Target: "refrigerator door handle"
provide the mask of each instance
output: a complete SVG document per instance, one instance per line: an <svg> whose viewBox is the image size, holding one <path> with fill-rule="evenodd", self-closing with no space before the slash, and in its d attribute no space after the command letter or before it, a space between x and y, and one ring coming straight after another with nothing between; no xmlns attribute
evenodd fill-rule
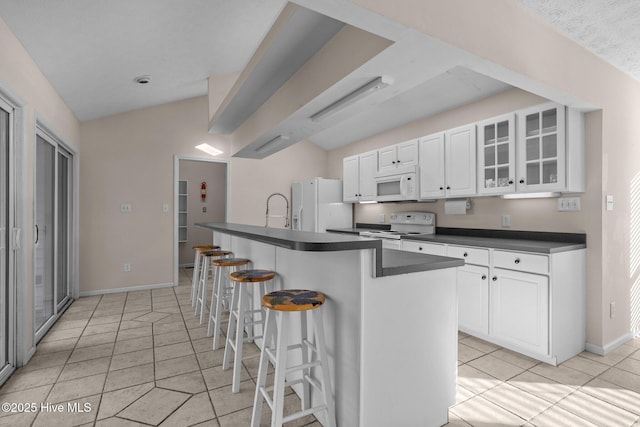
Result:
<svg viewBox="0 0 640 427"><path fill-rule="evenodd" d="M296 229L298 230L302 230L302 212L303 208L301 205L298 210L297 216L298 216L297 226Z"/></svg>

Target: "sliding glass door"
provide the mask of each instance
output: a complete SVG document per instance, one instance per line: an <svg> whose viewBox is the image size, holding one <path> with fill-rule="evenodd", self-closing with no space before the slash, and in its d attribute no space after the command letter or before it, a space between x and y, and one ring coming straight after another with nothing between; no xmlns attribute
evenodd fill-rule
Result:
<svg viewBox="0 0 640 427"><path fill-rule="evenodd" d="M40 339L56 319L62 308L69 302L70 278L70 254L72 182L72 155L46 133L37 134L36 145L36 170L35 175L36 191L34 241L35 251L34 268L35 327L36 339Z"/></svg>
<svg viewBox="0 0 640 427"><path fill-rule="evenodd" d="M0 380L4 379L12 368L14 343L11 325L13 311L11 301L12 296L10 274L10 261L11 257L10 248L10 172L10 143L12 136L12 108L0 99Z"/></svg>

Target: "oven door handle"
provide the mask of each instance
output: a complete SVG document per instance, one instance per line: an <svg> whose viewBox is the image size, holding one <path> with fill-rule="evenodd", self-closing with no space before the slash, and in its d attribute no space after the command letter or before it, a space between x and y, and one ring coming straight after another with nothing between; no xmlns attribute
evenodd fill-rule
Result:
<svg viewBox="0 0 640 427"><path fill-rule="evenodd" d="M402 175L400 179L400 193L403 198L404 198L408 197L407 184L407 177L406 175Z"/></svg>

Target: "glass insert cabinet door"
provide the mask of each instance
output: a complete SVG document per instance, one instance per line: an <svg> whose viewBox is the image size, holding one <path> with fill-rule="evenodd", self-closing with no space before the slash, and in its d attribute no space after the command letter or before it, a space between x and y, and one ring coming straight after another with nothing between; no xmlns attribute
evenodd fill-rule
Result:
<svg viewBox="0 0 640 427"><path fill-rule="evenodd" d="M478 151L479 159L478 180L479 194L501 194L515 191L515 114L508 114L479 122L478 127Z"/></svg>
<svg viewBox="0 0 640 427"><path fill-rule="evenodd" d="M533 110L526 110L519 115L519 128L520 132L519 141L519 169L518 188L529 190L552 190L564 188L565 172L565 112L564 107L556 104L548 104Z"/></svg>

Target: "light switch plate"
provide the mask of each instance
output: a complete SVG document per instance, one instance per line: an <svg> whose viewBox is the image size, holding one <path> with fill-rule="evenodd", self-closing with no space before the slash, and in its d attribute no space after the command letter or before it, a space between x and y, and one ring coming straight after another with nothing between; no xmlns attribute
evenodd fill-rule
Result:
<svg viewBox="0 0 640 427"><path fill-rule="evenodd" d="M378 222L380 223L384 223L385 221L385 215L384 213L380 213L379 215L378 213Z"/></svg>
<svg viewBox="0 0 640 427"><path fill-rule="evenodd" d="M132 210L131 204L129 203L123 203L122 205L121 203L120 209L122 213L130 213Z"/></svg>
<svg viewBox="0 0 640 427"><path fill-rule="evenodd" d="M511 219L510 215L502 215L502 227L510 227L511 225Z"/></svg>
<svg viewBox="0 0 640 427"><path fill-rule="evenodd" d="M169 205L168 203L164 203L162 206L162 209L163 213L168 213L169 211Z"/></svg>
<svg viewBox="0 0 640 427"><path fill-rule="evenodd" d="M606 198L606 210L609 211L613 211L614 209L614 200L612 195L607 195Z"/></svg>

